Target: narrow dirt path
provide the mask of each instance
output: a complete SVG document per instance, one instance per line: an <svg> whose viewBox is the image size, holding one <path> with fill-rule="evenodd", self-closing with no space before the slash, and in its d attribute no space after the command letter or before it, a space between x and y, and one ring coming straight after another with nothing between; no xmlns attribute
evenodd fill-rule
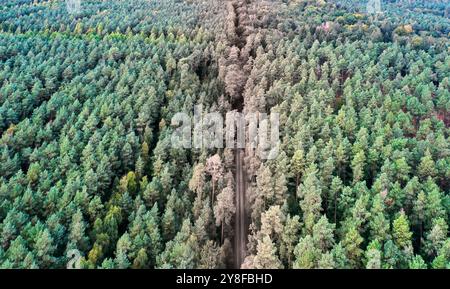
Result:
<svg viewBox="0 0 450 289"><path fill-rule="evenodd" d="M246 209L245 183L243 163L243 159L244 149L236 149L235 153L236 165L236 174L235 178L236 184L236 205L235 228L235 240L234 244L235 260L235 268L240 268L243 262L246 255L247 234Z"/></svg>

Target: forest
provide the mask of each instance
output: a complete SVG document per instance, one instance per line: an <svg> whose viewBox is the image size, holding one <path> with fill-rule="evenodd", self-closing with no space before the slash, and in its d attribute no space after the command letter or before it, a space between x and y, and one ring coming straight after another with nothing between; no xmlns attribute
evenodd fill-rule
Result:
<svg viewBox="0 0 450 289"><path fill-rule="evenodd" d="M79 11L68 11L67 0L0 0L0 269L46 269L69 268L100 269L227 269L450 269L450 2L446 0L382 0L380 12L368 13L366 0L82 0ZM173 116L180 111L192 115L199 103L205 112L279 113L279 150L275 159L260 159L258 152L264 148L177 148L172 145Z"/></svg>

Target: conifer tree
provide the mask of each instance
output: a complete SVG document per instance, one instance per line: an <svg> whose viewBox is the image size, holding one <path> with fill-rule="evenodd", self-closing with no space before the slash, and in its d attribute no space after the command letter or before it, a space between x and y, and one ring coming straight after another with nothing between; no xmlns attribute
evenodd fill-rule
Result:
<svg viewBox="0 0 450 289"><path fill-rule="evenodd" d="M411 246L411 240L412 234L409 227L409 222L404 212L402 211L401 211L397 218L394 220L392 230L393 238L395 242L396 245L401 249Z"/></svg>
<svg viewBox="0 0 450 289"><path fill-rule="evenodd" d="M303 212L303 219L305 224L305 228L307 232L312 232L312 228L315 222L319 219L321 210L322 210L321 203L322 202L321 195L321 187L318 179L316 175L317 173L317 168L315 164L311 164L306 173L304 182L299 186L298 194L300 199L300 206Z"/></svg>

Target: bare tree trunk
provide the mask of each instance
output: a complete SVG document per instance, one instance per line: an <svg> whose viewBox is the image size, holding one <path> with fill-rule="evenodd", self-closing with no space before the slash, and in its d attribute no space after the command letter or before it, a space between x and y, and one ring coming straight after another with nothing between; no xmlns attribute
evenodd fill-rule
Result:
<svg viewBox="0 0 450 289"><path fill-rule="evenodd" d="M336 225L337 219L337 192L335 192L334 197L334 222Z"/></svg>
<svg viewBox="0 0 450 289"><path fill-rule="evenodd" d="M213 178L212 183L212 190L210 198L211 198L211 207L213 207L214 200L215 190L215 182Z"/></svg>
<svg viewBox="0 0 450 289"><path fill-rule="evenodd" d="M224 236L224 224L225 218L223 218L221 226L221 244L223 244Z"/></svg>
<svg viewBox="0 0 450 289"><path fill-rule="evenodd" d="M423 231L423 223L424 222L420 221L419 230L419 251L421 248L422 237Z"/></svg>

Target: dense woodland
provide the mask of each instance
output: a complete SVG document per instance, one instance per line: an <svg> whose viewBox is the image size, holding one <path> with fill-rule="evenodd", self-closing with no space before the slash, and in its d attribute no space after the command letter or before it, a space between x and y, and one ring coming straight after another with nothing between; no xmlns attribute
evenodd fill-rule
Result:
<svg viewBox="0 0 450 289"><path fill-rule="evenodd" d="M172 116L179 111L193 113L194 105L202 104L205 112L218 111L224 114L230 111L280 113L280 152L275 160L260 160L256 149L245 149L245 165L249 218L247 254L241 268L388 268L435 269L450 268L449 216L450 212L450 5L448 1L382 1L383 13L367 15L364 1L342 0L240 0L82 1L81 12L69 15L64 1L0 0L0 268L66 268L75 249L81 256L79 264L82 268L232 268L235 213L234 149L178 149L171 146Z"/></svg>

